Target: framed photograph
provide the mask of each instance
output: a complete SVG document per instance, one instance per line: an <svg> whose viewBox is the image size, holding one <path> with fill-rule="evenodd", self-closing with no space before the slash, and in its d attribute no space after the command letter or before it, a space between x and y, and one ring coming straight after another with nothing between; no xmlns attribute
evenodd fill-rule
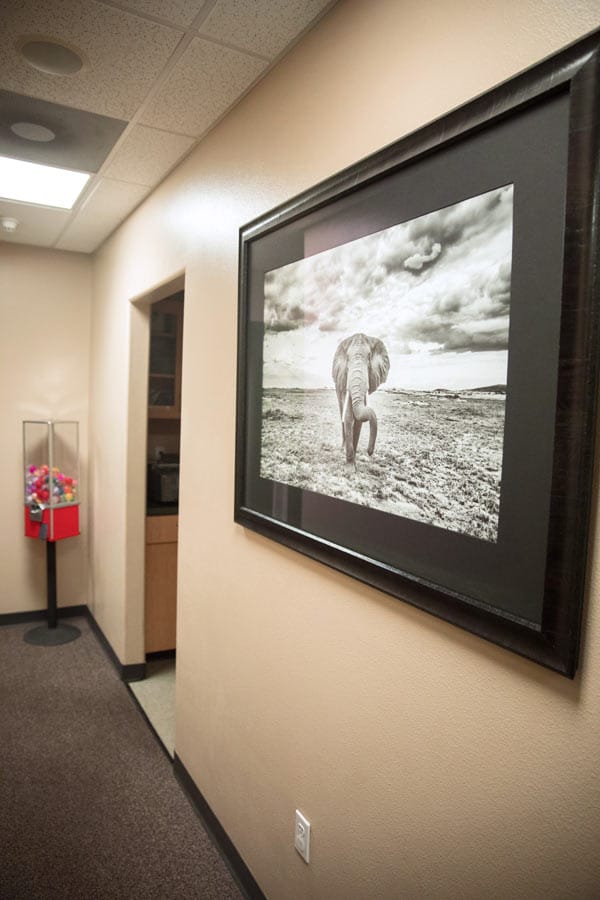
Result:
<svg viewBox="0 0 600 900"><path fill-rule="evenodd" d="M235 521L371 585L572 678L577 668L591 500L598 356L600 181L600 34L594 34L462 107L363 160L240 229L239 327Z"/></svg>

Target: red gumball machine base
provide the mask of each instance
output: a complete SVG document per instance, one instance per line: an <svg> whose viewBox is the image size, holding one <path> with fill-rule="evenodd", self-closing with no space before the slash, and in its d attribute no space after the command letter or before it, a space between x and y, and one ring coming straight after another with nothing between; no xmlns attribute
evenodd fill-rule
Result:
<svg viewBox="0 0 600 900"><path fill-rule="evenodd" d="M30 538L46 540L52 542L80 535L79 524L79 504L72 504L67 506L55 508L49 507L45 508L25 505L25 536Z"/></svg>

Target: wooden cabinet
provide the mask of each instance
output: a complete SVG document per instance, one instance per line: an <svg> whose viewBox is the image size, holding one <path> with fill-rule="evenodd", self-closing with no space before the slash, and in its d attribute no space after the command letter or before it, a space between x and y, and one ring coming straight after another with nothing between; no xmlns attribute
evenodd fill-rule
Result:
<svg viewBox="0 0 600 900"><path fill-rule="evenodd" d="M179 421L181 414L181 374L184 295L183 291L154 304L151 309L148 393L148 434L157 448L160 443L174 453L179 447ZM176 645L176 619L178 515L160 515L146 517L145 602L145 653L151 653L174 649Z"/></svg>
<svg viewBox="0 0 600 900"><path fill-rule="evenodd" d="M150 653L174 649L176 645L177 552L178 515L171 516L151 516L146 518L145 602L145 652Z"/></svg>
<svg viewBox="0 0 600 900"><path fill-rule="evenodd" d="M152 419L179 419L181 414L181 371L183 320L183 292L153 305L151 312L148 401L148 416Z"/></svg>

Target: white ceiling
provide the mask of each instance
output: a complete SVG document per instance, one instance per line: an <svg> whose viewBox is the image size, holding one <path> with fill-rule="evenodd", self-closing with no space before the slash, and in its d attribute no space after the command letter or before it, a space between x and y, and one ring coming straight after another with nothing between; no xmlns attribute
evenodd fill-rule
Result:
<svg viewBox="0 0 600 900"><path fill-rule="evenodd" d="M57 165L58 144L33 144L10 132L10 112L20 105L29 112L27 119L59 131L54 123L63 122L65 136L70 129L70 146L77 144L81 159L101 159L96 166L78 166L94 173L72 212L0 200L0 215L20 220L15 234L2 233L0 239L66 250L93 252L164 177L333 4L335 0L63 0L5 0L0 11L0 100L4 99L4 115L0 119L0 154L44 161L39 156L48 153L48 164ZM84 67L74 75L49 75L29 66L16 47L24 35L58 41L78 51L84 60Z"/></svg>

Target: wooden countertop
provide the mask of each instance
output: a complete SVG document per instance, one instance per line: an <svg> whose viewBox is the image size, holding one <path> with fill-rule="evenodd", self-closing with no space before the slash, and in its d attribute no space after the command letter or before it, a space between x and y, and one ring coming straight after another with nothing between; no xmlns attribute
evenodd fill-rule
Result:
<svg viewBox="0 0 600 900"><path fill-rule="evenodd" d="M178 503L172 504L153 504L148 506L146 512L147 516L167 516L178 515Z"/></svg>

